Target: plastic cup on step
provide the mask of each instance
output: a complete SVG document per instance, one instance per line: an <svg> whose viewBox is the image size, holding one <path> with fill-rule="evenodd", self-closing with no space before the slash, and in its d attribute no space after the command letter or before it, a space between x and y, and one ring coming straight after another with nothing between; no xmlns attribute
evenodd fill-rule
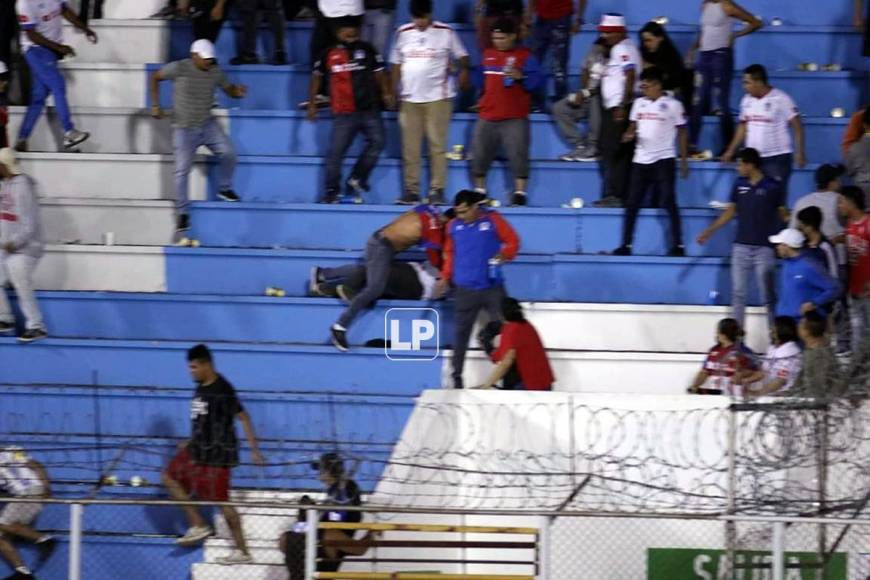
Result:
<svg viewBox="0 0 870 580"><path fill-rule="evenodd" d="M115 246L115 236L114 232L103 232L103 244L106 246Z"/></svg>

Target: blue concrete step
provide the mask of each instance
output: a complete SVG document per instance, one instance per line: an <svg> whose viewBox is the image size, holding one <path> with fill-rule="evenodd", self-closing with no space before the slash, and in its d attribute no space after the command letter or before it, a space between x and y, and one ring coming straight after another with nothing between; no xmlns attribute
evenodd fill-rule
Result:
<svg viewBox="0 0 870 580"><path fill-rule="evenodd" d="M735 68L740 69L760 61L771 69L794 69L800 62L837 63L844 68L867 69L861 55L861 35L850 25L851 17L847 15L843 20L827 22L822 18L802 23L791 20L784 26L767 26L749 37L741 39L735 45ZM309 65L311 22L289 22L286 28L287 48L291 62ZM679 24L673 17L667 27L669 34L681 52L685 53L697 36L699 13L693 10L689 19ZM461 22L437 3L436 14L444 14L442 20L452 22L475 63L479 62L479 52L473 26ZM581 33L572 38L570 49L570 61L573 70L577 68L597 35L592 24L593 16ZM192 36L190 25L182 23L172 23L170 55L171 60L187 57ZM219 61L226 64L237 53L240 37L240 25L226 27L218 40L217 48ZM262 59L271 58L274 44L271 34L262 26L259 38L259 49ZM638 7L633 6L628 15L635 25L629 27L629 34L636 42L643 22L649 18L641 19ZM409 21L399 18L397 24Z"/></svg>
<svg viewBox="0 0 870 580"><path fill-rule="evenodd" d="M728 303L730 282L728 260L724 258L703 258L625 257L559 254L548 256L523 255L504 267L508 291L519 299L531 301L547 301L655 304L708 304L710 290L718 292L723 303ZM358 256L361 252L327 252L267 250L234 250L169 248L167 252L167 287L170 292L181 294L201 294L256 295L277 279L298 280L297 286L284 286L289 293L304 292L304 283L311 266L341 264Z"/></svg>
<svg viewBox="0 0 870 580"><path fill-rule="evenodd" d="M323 157L290 157L240 156L234 186L244 201L298 203L312 203L321 198L323 190ZM601 183L597 164L553 161L533 162L528 189L530 207L559 207L574 197L582 197L588 204L600 198ZM733 165L724 166L714 162L692 163L690 175L686 180L678 179L678 202L685 207L707 207L710 201L728 199L736 176ZM400 195L402 185L400 160L387 158L380 160L370 180L371 191L365 196L366 203L392 205ZM506 203L506 192L512 191L513 184L504 162L496 162L490 174L489 187L491 197ZM813 173L818 166L811 165L802 170L795 170L791 179L789 203L815 188ZM470 187L469 163L465 161L451 161L448 167L447 192L453 192ZM217 192L216 167L212 164L210 170L208 198L215 201ZM348 159L344 165L343 174L347 178L354 159Z"/></svg>
<svg viewBox="0 0 870 580"><path fill-rule="evenodd" d="M333 347L213 343L211 347L221 372L236 384L258 389L319 392L325 391L416 396L422 389L440 387L440 359L432 362L398 363L387 359L383 349L356 348L340 357ZM0 339L0 361L4 382L20 384L91 384L129 386L156 386L190 388L191 382L186 370L185 354L192 342L152 341L112 341L50 338L31 345L21 345L12 339Z"/></svg>
<svg viewBox="0 0 870 580"><path fill-rule="evenodd" d="M323 155L328 151L333 117L323 113L315 124L307 120L301 111L267 111L233 110L229 112L231 133L237 152L241 155L261 155L265 156L288 155L311 156ZM825 163L839 158L841 140L848 120L825 117L806 117L804 121L808 158L810 162ZM562 140L550 116L536 114L531 116L531 158L541 160L556 160L570 148ZM473 131L478 116L468 113L455 113L451 123L447 146L462 144L470 153ZM392 158L401 158L401 136L396 113L385 113L386 145L382 156ZM718 118L706 117L699 148L712 150L717 154L724 149L719 138ZM356 155L363 147L360 138L349 152Z"/></svg>
<svg viewBox="0 0 870 580"><path fill-rule="evenodd" d="M117 340L165 340L279 343L288 344L329 345L329 329L346 307L338 298L289 298L168 295L157 294L59 292L41 292L38 298L52 336L62 338L95 338ZM359 339L359 345L369 338L384 337L385 317L391 308L427 308L432 303L405 301L381 301L374 309L364 312L354 324L350 339ZM452 340L452 304L438 304L442 346ZM273 285L298 287L299 280L276 280Z"/></svg>
<svg viewBox="0 0 870 580"><path fill-rule="evenodd" d="M242 203L229 205L222 202L198 202L192 205L192 229L189 235L209 247L271 248L341 250L362 250L371 233L388 223L408 208L397 206L376 206ZM618 209L562 209L506 208L503 212L521 237L523 254L592 253L613 250L621 241L623 211ZM685 209L682 213L688 251L694 256L729 256L733 233L732 224L702 247L698 246L693 238L720 214L712 209ZM634 251L640 255L663 255L669 248L666 232L664 211L643 210L639 218ZM275 284L280 286L287 280L279 280Z"/></svg>
<svg viewBox="0 0 870 580"><path fill-rule="evenodd" d="M862 104L867 93L867 73L854 71L826 72L770 71L771 84L789 93L795 101L803 114L809 116L828 116L833 107L843 107L849 110L855 109ZM217 99L222 107L249 110L296 110L300 101L307 99L310 72L304 66L289 66L253 65L240 67L226 66L225 70L233 82L248 85L251 89L245 98L239 100L231 99L221 93ZM737 110L743 94L741 86L742 79L739 73L734 78L732 89L732 109ZM161 87L161 105L168 106L171 102L172 83L163 83ZM571 74L571 84L576 87L580 84L578 74ZM150 71L156 70L161 65L150 64L146 67ZM146 99L150 105L150 95L146 95Z"/></svg>

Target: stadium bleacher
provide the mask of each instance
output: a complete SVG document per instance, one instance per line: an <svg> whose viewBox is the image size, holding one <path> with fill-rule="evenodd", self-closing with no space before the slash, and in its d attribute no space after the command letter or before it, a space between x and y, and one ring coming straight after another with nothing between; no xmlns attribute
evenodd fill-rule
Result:
<svg viewBox="0 0 870 580"><path fill-rule="evenodd" d="M375 171L367 206L316 206L330 122L326 114L312 125L296 107L307 95L309 22L287 23L290 66L223 66L232 80L249 86L248 98L231 102L220 95L218 113L240 155L235 184L243 203L217 203L213 161L202 155L192 176L192 238L200 240L201 248L171 247L174 222L170 125L148 117L147 77L165 61L186 57L191 39L189 24L144 19L160 7L160 1L108 0L105 20L92 22L102 41L93 47L70 28L65 32L80 56L62 65L75 120L93 135L79 153L58 153L61 135L53 114L41 119L21 163L39 184L48 250L36 274L50 339L26 347L0 337L0 431L7 440L43 453L66 493L80 493L78 482L95 481L101 460L80 450L94 445L94 434L117 448L138 435L154 443L136 468L118 474L123 479L145 470L154 478L188 428L189 379L183 354L193 342L210 342L220 371L234 382L253 417L266 449L281 448L281 456L314 456L324 440L367 442L369 456L387 458L410 414L415 398L425 389L440 388L449 349L433 361L398 365L384 358L382 349L360 347L369 339L383 337L385 310L395 306L431 306L427 303L383 302L360 318L350 333L353 352L340 354L328 343L328 327L343 306L338 300L305 297L308 274L312 266L335 266L359 259L368 234L402 211L390 204L401 194L399 134L395 114L387 113L388 145ZM692 175L678 184L687 244L686 258L666 258L666 230L660 209L641 212L633 258L605 255L619 244L623 211L588 207L601 195L597 166L555 161L565 149L548 117L533 114L530 208L502 210L524 240L520 257L505 268L508 292L525 303L552 354L560 391L681 394L712 341L714 326L730 302L730 228L701 248L693 239L718 214L709 202L727 200L734 177L733 167L710 162L692 164ZM794 172L789 201L814 190L813 171L821 163L837 160L848 116L868 98L868 73L851 20L851 2L838 0L829 6L791 0L744 0L743 5L765 19L765 29L737 43L736 68L758 61L770 68L772 84L789 92L804 113L809 166ZM182 532L180 518L146 508L95 508L86 519L88 548L107 556L84 560L87 580L149 579L146 563L158 552L172 561L162 564L165 578L184 578L194 564L222 554L221 539L202 550L176 551L168 535ZM666 15L675 41L684 50L696 32L697 2L684 0L589 0L588 21L605 11L625 11L634 37L645 20ZM309 471L278 465L261 472L245 465L237 476L238 486L275 491L315 486ZM467 0L437 0L435 17L456 24L477 61ZM450 144L468 144L475 116L458 112L451 123ZM763 312L753 307L748 320L750 346L765 347ZM467 161L450 161L448 193L469 186ZM234 56L239 27L227 25L217 46L221 64ZM572 41L572 72L595 36L591 25ZM52 506L40 523L51 530L67 530L66 511ZM448 349L452 333L452 307L441 304L441 348ZM715 118L706 119L702 148L719 149ZM467 374L481 379L488 365L479 353L470 355ZM216 567L198 564L195 580L230 578ZM842 65L838 72L799 72L802 62ZM507 172L500 166L492 190L500 200L508 188ZM41 577L62 578L66 556L57 557ZM12 107L9 134L14 135L25 109ZM253 545L273 547L273 539L258 527ZM377 483L378 463L367 468L367 492ZM262 295L269 285L286 290L284 299ZM577 196L586 202L582 210L562 206ZM146 497L163 496L159 486L138 490ZM738 74L732 95L735 107L742 93ZM844 107L847 118L831 118L831 109ZM113 232L115 245L102 245L105 232ZM163 87L162 105L170 105L169 87ZM159 537L130 539L134 531ZM398 22L408 19L403 1ZM330 431L338 423L347 433Z"/></svg>

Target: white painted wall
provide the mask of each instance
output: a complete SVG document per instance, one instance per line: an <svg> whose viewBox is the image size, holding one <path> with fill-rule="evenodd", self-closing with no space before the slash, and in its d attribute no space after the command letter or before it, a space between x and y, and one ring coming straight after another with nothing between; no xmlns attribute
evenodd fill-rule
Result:
<svg viewBox="0 0 870 580"><path fill-rule="evenodd" d="M75 49L77 55L68 62L89 63L107 63L130 64L163 63L168 60L170 30L168 21L137 19L129 20L104 19L91 20L89 24L98 36L98 44L91 44L83 34L66 22L64 29L64 41ZM119 6L129 2L104 2L105 12L117 11ZM140 9L148 4L148 0L136 3Z"/></svg>
<svg viewBox="0 0 870 580"><path fill-rule="evenodd" d="M38 290L142 292L166 292L166 269L164 253L162 247L93 246L49 245L35 273L35 285Z"/></svg>
<svg viewBox="0 0 870 580"><path fill-rule="evenodd" d="M104 233L111 232L114 237L114 245L127 246L158 246L172 243L174 231L174 207L170 201L151 201L91 200L50 198L41 201L41 213L45 241L52 243L104 244Z"/></svg>
<svg viewBox="0 0 870 580"><path fill-rule="evenodd" d="M73 60L61 61L60 68L66 81L68 100L71 106L104 107L119 107L142 108L146 106L146 97L147 75L143 64L121 64L91 63ZM49 103L53 104L53 99L49 98Z"/></svg>

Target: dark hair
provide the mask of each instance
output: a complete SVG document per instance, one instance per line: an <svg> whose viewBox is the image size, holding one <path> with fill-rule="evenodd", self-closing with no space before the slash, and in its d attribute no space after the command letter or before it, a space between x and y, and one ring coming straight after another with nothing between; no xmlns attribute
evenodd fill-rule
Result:
<svg viewBox="0 0 870 580"><path fill-rule="evenodd" d="M642 60L646 63L658 67L661 76L660 81L665 89L669 90L679 88L683 82L686 74L683 58L663 26L651 20L643 26L639 33L639 43ZM649 33L662 40L659 47L655 52L648 51L643 43L643 33Z"/></svg>
<svg viewBox="0 0 870 580"><path fill-rule="evenodd" d="M732 318L725 318L720 320L717 326L717 332L727 337L731 342L736 343L738 342L742 335L741 327L736 319Z"/></svg>
<svg viewBox="0 0 870 580"><path fill-rule="evenodd" d="M803 224L812 228L817 231L821 231L821 226L823 219L822 211L816 206L808 206L799 211L796 216L798 221Z"/></svg>
<svg viewBox="0 0 870 580"><path fill-rule="evenodd" d="M870 126L870 105L869 105L864 108L862 117L862 121L864 126Z"/></svg>
<svg viewBox="0 0 870 580"><path fill-rule="evenodd" d="M312 468L327 473L336 478L340 478L345 474L344 463L340 455L334 452L329 452L321 455L318 461L312 462Z"/></svg>
<svg viewBox="0 0 870 580"><path fill-rule="evenodd" d="M808 333L815 338L820 338L824 336L827 330L827 319L819 313L815 311L809 311L803 315L803 322Z"/></svg>
<svg viewBox="0 0 870 580"><path fill-rule="evenodd" d="M663 84L663 76L662 71L657 67L653 66L647 68L643 70L639 78L644 81L654 81Z"/></svg>
<svg viewBox="0 0 870 580"><path fill-rule="evenodd" d="M464 204L471 206L477 204L481 199L481 194L475 191L465 189L467 190L462 190L457 193L454 198L454 206L458 206Z"/></svg>
<svg viewBox="0 0 870 580"><path fill-rule="evenodd" d="M743 73L750 76L753 80L763 82L766 86L768 83L768 76L766 68L762 65L758 64L754 64L747 67L743 70Z"/></svg>
<svg viewBox="0 0 870 580"><path fill-rule="evenodd" d="M197 344L197 345L189 349L187 353L187 358L188 362L198 361L212 363L212 355L208 347L204 344Z"/></svg>
<svg viewBox="0 0 870 580"><path fill-rule="evenodd" d="M815 172L814 176L816 184L819 189L827 188L830 183L839 179L846 171L845 167L840 164L831 164L827 163L820 166Z"/></svg>
<svg viewBox="0 0 870 580"><path fill-rule="evenodd" d="M783 344L796 341L798 337L797 330L797 325L794 318L786 316L777 316L774 321L774 328L776 335L776 337L780 344Z"/></svg>
<svg viewBox="0 0 870 580"><path fill-rule="evenodd" d="M310 496L306 494L299 499L297 503L301 505L315 505L316 503ZM300 523L306 521L307 515L307 509L301 507L298 511L297 519Z"/></svg>
<svg viewBox="0 0 870 580"><path fill-rule="evenodd" d="M428 16L432 14L433 10L432 0L411 0L409 9L412 17L416 18L420 18Z"/></svg>
<svg viewBox="0 0 870 580"><path fill-rule="evenodd" d="M336 18L334 23L332 27L333 32L336 33L343 28L355 28L359 29L361 26L361 21L360 17L354 16L345 16L343 17Z"/></svg>
<svg viewBox="0 0 870 580"><path fill-rule="evenodd" d="M855 205L859 210L864 211L865 209L865 199L863 191L858 186L845 186L841 189L840 193L843 197L855 204Z"/></svg>
<svg viewBox="0 0 870 580"><path fill-rule="evenodd" d="M736 155L736 159L745 163L751 164L757 168L761 168L761 157L759 153L756 149L747 147L740 150Z"/></svg>
<svg viewBox="0 0 870 580"><path fill-rule="evenodd" d="M506 34L517 34L517 26L515 20L511 18L502 17L497 20L492 24L491 28L491 32L498 32Z"/></svg>
<svg viewBox="0 0 870 580"><path fill-rule="evenodd" d="M502 302L502 312L505 319L510 322L525 322L522 306L516 299L509 297L505 297Z"/></svg>

